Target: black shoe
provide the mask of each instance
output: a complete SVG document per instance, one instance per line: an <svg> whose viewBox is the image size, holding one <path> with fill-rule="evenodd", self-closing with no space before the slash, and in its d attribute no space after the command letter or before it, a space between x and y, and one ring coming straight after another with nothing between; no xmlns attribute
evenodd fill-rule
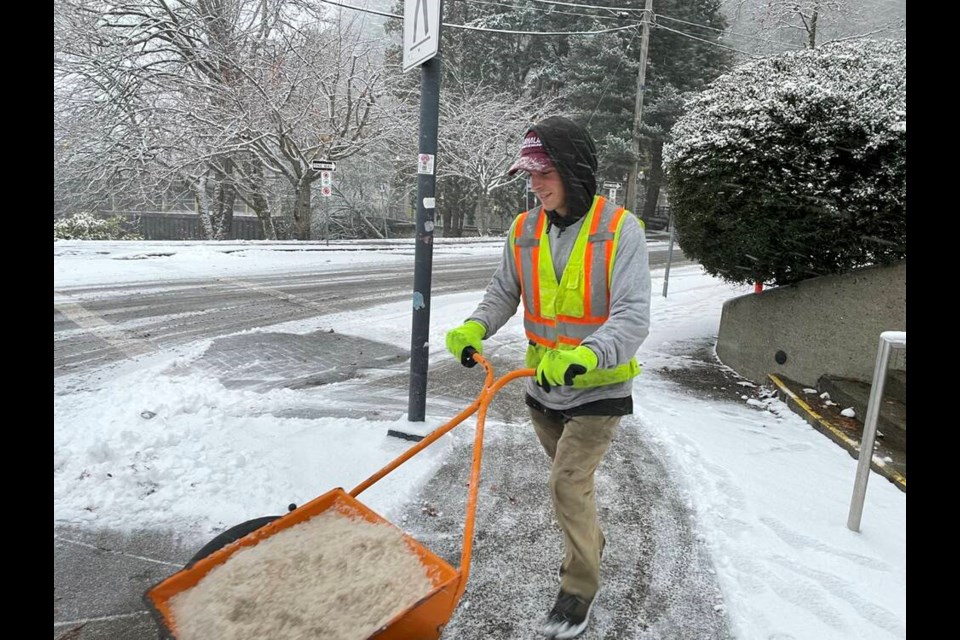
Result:
<svg viewBox="0 0 960 640"><path fill-rule="evenodd" d="M566 592L561 589L557 597L555 604L547 617L542 629L543 634L550 638L557 640L566 640L578 637L587 627L589 620L589 615L595 598L588 599Z"/></svg>

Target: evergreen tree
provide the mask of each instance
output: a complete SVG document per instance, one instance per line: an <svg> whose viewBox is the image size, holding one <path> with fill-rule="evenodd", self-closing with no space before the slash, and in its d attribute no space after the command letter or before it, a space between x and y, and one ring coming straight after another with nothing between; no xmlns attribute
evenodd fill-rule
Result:
<svg viewBox="0 0 960 640"><path fill-rule="evenodd" d="M564 61L563 77L564 83L564 103L571 108L570 115L586 126L597 142L600 163L599 174L605 180L625 180L633 161L631 143L638 59L631 59L629 49L631 39L617 33L608 33L599 35L579 36L572 42L570 52ZM631 35L639 39L639 26Z"/></svg>
<svg viewBox="0 0 960 640"><path fill-rule="evenodd" d="M649 220L654 214L662 181L662 149L677 118L682 114L683 97L704 87L732 64L731 52L718 45L726 22L720 11L720 0L654 0L655 17L651 26L645 80L640 163L645 170L645 189L644 208L636 213ZM570 53L564 60L562 76L563 94L579 120L588 126L597 140L601 155L601 175L607 179L626 179L633 161L632 138L637 79L642 41L639 21L636 28L597 36L581 36L570 46ZM618 16L621 26L634 21L642 14L638 12L619 12ZM643 0L635 0L630 6L643 9Z"/></svg>

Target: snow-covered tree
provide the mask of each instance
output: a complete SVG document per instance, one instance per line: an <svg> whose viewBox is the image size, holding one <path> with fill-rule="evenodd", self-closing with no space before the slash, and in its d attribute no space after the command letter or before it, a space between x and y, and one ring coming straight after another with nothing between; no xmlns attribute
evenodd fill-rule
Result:
<svg viewBox="0 0 960 640"><path fill-rule="evenodd" d="M906 50L903 42L862 40L827 45L743 64L715 81L692 101L687 112L674 126L674 141L666 149L672 203L679 242L687 254L701 262L707 272L738 283L765 282L784 284L867 265L893 262L906 256Z"/></svg>
<svg viewBox="0 0 960 640"><path fill-rule="evenodd" d="M54 7L54 170L56 214L65 214L96 210L109 201L115 210L152 199L150 177L161 150L155 134L164 125L155 107L163 95L150 82L149 74L137 73L131 54L143 47L125 46L100 18L92 3L72 0L56 0Z"/></svg>
<svg viewBox="0 0 960 640"><path fill-rule="evenodd" d="M627 48L630 43L638 39L639 25L636 30L626 36L616 33L580 36L573 38L568 57L564 62L562 72L564 101L574 112L566 115L577 118L591 133L597 143L599 160L599 174L607 180L624 180L634 159L631 142L638 61L638 56Z"/></svg>
<svg viewBox="0 0 960 640"><path fill-rule="evenodd" d="M373 152L360 154L337 163L337 171L333 174L332 197L317 197L314 236L326 239L341 238L385 238L390 236L390 225L391 221L413 222L413 218L408 209L413 200L404 184L394 180L399 164L408 167L415 165L415 155L407 154L404 164L385 153L381 144Z"/></svg>
<svg viewBox="0 0 960 640"><path fill-rule="evenodd" d="M81 131L85 136L55 143L65 176L80 176L60 183L108 184L108 188L130 194L121 179L140 186L186 185L193 193L208 237L219 238L228 234L235 200L240 197L261 215L267 237L271 237L270 202L277 199L266 192L285 182L299 238L310 238L311 187L320 174L310 168L311 160L322 157L332 160L348 158L375 143L390 127L390 119L381 107L384 79L380 57L381 43L363 35L362 18L330 20L327 6L304 0L59 0L55 5L55 86L60 97L62 132Z"/></svg>
<svg viewBox="0 0 960 640"><path fill-rule="evenodd" d="M723 0L724 10L731 23L725 39L736 48L763 54L774 54L798 48L813 48L837 40L859 38L904 39L906 31L906 0Z"/></svg>

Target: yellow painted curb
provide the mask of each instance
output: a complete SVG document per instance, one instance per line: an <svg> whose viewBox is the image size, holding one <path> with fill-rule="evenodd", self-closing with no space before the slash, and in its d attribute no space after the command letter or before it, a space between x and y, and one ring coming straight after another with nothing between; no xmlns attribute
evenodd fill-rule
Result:
<svg viewBox="0 0 960 640"><path fill-rule="evenodd" d="M821 426L827 430L837 439L848 446L850 450L859 454L861 444L840 431L818 413L803 400L788 388L779 377L773 374L767 374L774 384ZM871 467L898 485L904 490L906 489L906 479L895 470L887 466L883 460L875 455L871 455Z"/></svg>

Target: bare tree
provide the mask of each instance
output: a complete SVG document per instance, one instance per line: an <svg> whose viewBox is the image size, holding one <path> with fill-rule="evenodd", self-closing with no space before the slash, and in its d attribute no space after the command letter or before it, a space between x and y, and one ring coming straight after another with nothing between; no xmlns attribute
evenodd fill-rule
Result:
<svg viewBox="0 0 960 640"><path fill-rule="evenodd" d="M72 167L93 197L109 195L112 206L116 193L140 194L139 205L151 201L174 183L185 184L195 195L205 232L212 239L229 234L235 194L231 152L239 147L225 132L220 114L240 77L233 60L246 41L240 34L240 3L214 0L168 3L158 0L97 2L89 0L59 0L55 7L55 91L61 96L54 119L85 124L83 131L75 128L65 146L74 148L62 164Z"/></svg>
<svg viewBox="0 0 960 640"><path fill-rule="evenodd" d="M746 46L758 53L771 54L795 48L813 48L832 41L870 37L901 38L906 35L905 0L728 0L725 4L725 12L730 18L730 41L737 41L741 35Z"/></svg>
<svg viewBox="0 0 960 640"><path fill-rule="evenodd" d="M511 178L505 173L518 154L519 142L527 128L534 122L551 113L554 108L554 101L542 98L535 99L514 97L500 94L488 88L454 81L441 95L437 174L439 183L455 178L468 185L473 201L473 214L480 235L487 235L490 229L491 195L495 190L522 179L520 173ZM460 207L447 207L442 212L444 236L455 235L454 229L463 229Z"/></svg>
<svg viewBox="0 0 960 640"><path fill-rule="evenodd" d="M270 68L262 67L248 77L252 91L250 102L253 107L245 120L251 141L249 147L268 169L287 180L294 195L294 216L299 239L310 238L311 185L319 178L319 172L310 169L311 160L322 158L334 161L349 158L384 139L394 124L390 114L380 108L384 84L382 67L379 63L377 43L364 41L353 24L341 24L338 29L299 28L287 35L272 52Z"/></svg>
<svg viewBox="0 0 960 640"><path fill-rule="evenodd" d="M135 65L131 57L135 49L124 44L89 8L89 4L59 0L55 5L54 36L55 40L54 93L55 178L56 190L63 212L94 209L108 200L121 207L137 201L150 201L152 191L144 176L150 175L161 153L153 133L162 126L156 106L158 96L142 73L135 72Z"/></svg>
<svg viewBox="0 0 960 640"><path fill-rule="evenodd" d="M240 197L260 215L267 237L272 237L268 188L280 178L292 194L297 238L310 238L311 185L320 175L309 166L314 158L345 159L374 143L389 127L378 102L382 89L381 43L368 41L351 21L327 21L324 7L304 0L58 0L55 51L63 133L72 130L66 125L84 122L96 133L61 161L86 158L86 183L108 182L115 187L124 175L138 181L145 191L163 189L163 184L186 184L194 194L207 237L222 238L229 234L235 198Z"/></svg>

